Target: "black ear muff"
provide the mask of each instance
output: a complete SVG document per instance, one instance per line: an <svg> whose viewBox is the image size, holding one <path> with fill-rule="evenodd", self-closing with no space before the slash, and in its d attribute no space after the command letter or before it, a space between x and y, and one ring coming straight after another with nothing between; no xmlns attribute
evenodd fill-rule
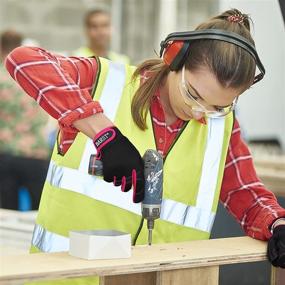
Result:
<svg viewBox="0 0 285 285"><path fill-rule="evenodd" d="M170 70L175 71L179 70L183 65L188 53L190 43L186 41L170 41L166 46L162 52L161 51L164 63L169 66Z"/></svg>

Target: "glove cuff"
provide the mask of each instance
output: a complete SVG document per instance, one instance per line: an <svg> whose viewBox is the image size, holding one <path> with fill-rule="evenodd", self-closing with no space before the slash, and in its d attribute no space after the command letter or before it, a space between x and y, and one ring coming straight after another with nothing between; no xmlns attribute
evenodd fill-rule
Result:
<svg viewBox="0 0 285 285"><path fill-rule="evenodd" d="M109 127L102 130L98 133L96 135L93 140L93 142L97 150L97 152L101 152L99 151L107 144L111 141L114 140L117 134L117 130L119 130L115 127Z"/></svg>
<svg viewBox="0 0 285 285"><path fill-rule="evenodd" d="M279 218L275 220L275 221L271 226L271 234L273 234L275 228L277 228L279 226L285 226L285 224L283 223L280 223L280 221L284 221L283 222L285 221L285 218Z"/></svg>

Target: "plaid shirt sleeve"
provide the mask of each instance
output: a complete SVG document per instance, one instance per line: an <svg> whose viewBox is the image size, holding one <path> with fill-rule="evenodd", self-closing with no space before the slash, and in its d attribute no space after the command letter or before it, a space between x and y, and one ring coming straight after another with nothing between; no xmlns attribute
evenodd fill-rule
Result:
<svg viewBox="0 0 285 285"><path fill-rule="evenodd" d="M228 151L224 173L220 197L220 200L228 211L229 211L240 224L247 235L260 240L267 240L271 237L270 228L273 222L278 218L285 217L285 210L277 202L275 195L265 188L265 187L258 177L254 168L252 157L247 146L241 137L238 121L236 119L234 126Z"/></svg>
<svg viewBox="0 0 285 285"><path fill-rule="evenodd" d="M97 71L97 60L92 58L72 57L67 57L53 54L41 48L33 47L19 47L12 51L8 56L5 63L7 69L10 74L24 90L29 95L48 113L58 121L61 131L59 148L61 153L65 153L73 142L78 132L72 125L74 121L88 117L96 113L103 111L99 103L92 100L91 95L93 84Z"/></svg>

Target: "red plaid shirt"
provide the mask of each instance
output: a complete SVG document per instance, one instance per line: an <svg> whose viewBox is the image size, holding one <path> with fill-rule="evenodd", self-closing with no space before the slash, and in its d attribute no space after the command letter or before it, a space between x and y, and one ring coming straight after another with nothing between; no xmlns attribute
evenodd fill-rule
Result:
<svg viewBox="0 0 285 285"><path fill-rule="evenodd" d="M67 57L52 54L40 48L21 47L13 51L7 58L6 67L11 75L27 93L37 101L41 107L58 120L61 130L60 147L64 154L74 140L78 131L72 125L74 121L103 111L99 103L93 101L90 95L97 70L97 64L96 59L75 57ZM241 225L247 235L257 239L266 240L271 237L270 226L278 217L285 217L285 209L279 206L273 193L267 190L257 176L253 164L252 158L248 149L240 134L239 123L235 121L230 141L226 162L220 196L220 200ZM159 101L158 95L151 106L158 149L165 154L184 122L178 120L170 126L166 126L163 110Z"/></svg>

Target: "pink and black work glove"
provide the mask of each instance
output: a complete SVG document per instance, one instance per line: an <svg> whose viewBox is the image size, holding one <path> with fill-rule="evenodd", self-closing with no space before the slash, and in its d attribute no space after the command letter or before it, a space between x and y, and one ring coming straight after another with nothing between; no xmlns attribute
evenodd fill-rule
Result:
<svg viewBox="0 0 285 285"><path fill-rule="evenodd" d="M142 201L144 197L144 163L138 151L133 144L129 141L127 137L123 136L117 127L109 127L111 128L106 128L97 134L94 139L94 144L97 150L97 160L101 160L103 164L103 179L107 182L112 182L116 186L121 186L121 190L124 192L129 191L133 186L133 202L137 203Z"/></svg>
<svg viewBox="0 0 285 285"><path fill-rule="evenodd" d="M285 225L279 225L274 228L272 237L269 239L268 243L267 252L267 256L269 260L273 266L278 267L285 268Z"/></svg>

